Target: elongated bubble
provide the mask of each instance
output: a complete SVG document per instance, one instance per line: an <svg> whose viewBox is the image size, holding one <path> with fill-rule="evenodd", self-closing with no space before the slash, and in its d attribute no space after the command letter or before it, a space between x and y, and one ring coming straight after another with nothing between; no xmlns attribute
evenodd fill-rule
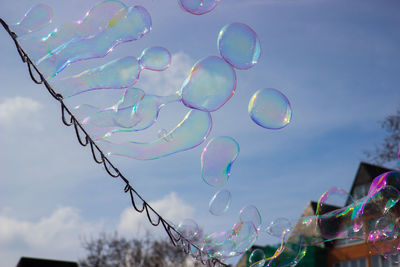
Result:
<svg viewBox="0 0 400 267"><path fill-rule="evenodd" d="M231 193L227 190L221 190L217 192L216 192L209 202L209 212L215 216L219 216L225 213L229 210L231 202Z"/></svg>
<svg viewBox="0 0 400 267"><path fill-rule="evenodd" d="M256 124L264 128L271 129L279 129L283 128L289 124L292 115L292 111L290 103L286 96L276 89L269 88L267 89L260 89L252 96L248 106L248 111L251 118Z"/></svg>
<svg viewBox="0 0 400 267"><path fill-rule="evenodd" d="M15 24L11 26L12 30L15 32L18 37L37 31L45 27L50 24L53 16L53 12L51 8L47 5L43 4L38 4L30 9L24 16L22 19Z"/></svg>
<svg viewBox="0 0 400 267"><path fill-rule="evenodd" d="M115 143L105 140L98 142L108 154L143 160L149 160L167 156L171 154L191 149L201 144L208 136L212 126L212 121L210 113L195 110L191 110L186 115L184 119L172 130L167 134L173 136L170 142L165 142L164 138L158 139L148 143L131 142L119 143Z"/></svg>
<svg viewBox="0 0 400 267"><path fill-rule="evenodd" d="M233 95L236 89L236 74L232 67L219 57L211 56L200 60L192 67L190 74L183 83L181 87L182 102L188 107L210 112L218 109L226 103Z"/></svg>
<svg viewBox="0 0 400 267"><path fill-rule="evenodd" d="M219 4L220 0L178 0L178 2L181 8L185 11L192 14L197 15L202 15L212 11L215 7Z"/></svg>
<svg viewBox="0 0 400 267"><path fill-rule="evenodd" d="M255 229L260 229L260 227L262 223L262 221L260 213L257 208L253 205L247 205L241 209L239 213L239 217L240 221L245 222L251 222L257 228Z"/></svg>
<svg viewBox="0 0 400 267"><path fill-rule="evenodd" d="M34 62L61 49L69 43L70 41L93 37L108 27L112 27L117 23L125 16L126 16L127 8L122 2L115 0L105 0L107 1L102 1L93 6L90 10L86 12L84 17L80 20L63 24L54 29L50 34L42 38L26 38L22 41L22 45L28 49L29 55Z"/></svg>
<svg viewBox="0 0 400 267"><path fill-rule="evenodd" d="M208 184L215 187L219 187L227 183L230 176L231 171L231 167L237 157L239 153L239 145L233 138L225 136L220 136L222 137L217 137L210 140L203 150L201 157L201 171L203 180Z"/></svg>
<svg viewBox="0 0 400 267"><path fill-rule="evenodd" d="M81 39L75 39L65 45L58 48L37 61L36 63L40 70L45 74L46 78L51 78L55 76L66 67L70 64L82 60L86 60L94 58L104 57L117 46L122 43L133 41L139 39L151 30L151 18L146 9L140 6L134 6L127 9L126 16L122 17L116 24L111 27L108 27L96 35L91 38Z"/></svg>
<svg viewBox="0 0 400 267"><path fill-rule="evenodd" d="M232 23L224 26L221 30L218 36L218 48L222 58L234 67L238 69L248 69L254 66L258 61L261 54L260 42L258 38L256 33L247 25L242 23Z"/></svg>
<svg viewBox="0 0 400 267"><path fill-rule="evenodd" d="M143 69L150 69L156 71L161 71L166 69L170 64L171 56L167 49L160 47L151 47L144 50L140 58L136 58L130 56L113 60L101 66L86 70L76 75L64 78L54 82L56 88L60 88L60 92L65 97L70 97L85 92L100 89L117 89L131 87L136 84Z"/></svg>

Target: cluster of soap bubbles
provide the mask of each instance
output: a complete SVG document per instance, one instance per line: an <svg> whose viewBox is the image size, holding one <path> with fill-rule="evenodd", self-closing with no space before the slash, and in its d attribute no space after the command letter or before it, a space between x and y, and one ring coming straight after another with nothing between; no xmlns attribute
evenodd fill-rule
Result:
<svg viewBox="0 0 400 267"><path fill-rule="evenodd" d="M121 100L107 108L99 108L85 103L74 108L74 115L108 155L114 155L143 160L155 159L197 147L209 137L212 126L211 113L221 108L234 95L237 88L237 70L246 70L255 66L261 57L261 45L258 36L248 25L241 23L227 24L220 30L217 41L219 56L209 56L201 59L194 64L189 74L175 94L164 96L147 94L144 90L132 87L136 84L143 69L159 71L167 69L172 61L168 50L158 46L146 48L139 57L127 56L63 79L51 79L73 62L105 56L120 44L140 39L152 29L151 16L145 8L140 6L127 6L118 0L107 0L99 3L89 10L80 21L63 24L44 37L27 37L30 33L40 30L50 24L52 16L51 8L42 4L35 6L12 28L16 33L39 69L65 97L101 89L124 89ZM264 226L259 209L252 205L244 206L239 212L237 220L229 230L205 235L195 221L186 218L175 227L186 239L198 245L210 257L225 259L243 254L255 243L260 233L264 233L281 238L281 245L273 255L266 256L263 250L255 249L248 258L252 266L295 266L304 256L308 246L322 243L328 240L345 239L365 239L371 251L388 257L400 253L399 207L400 173L390 172L377 177L373 182L367 196L358 200L352 200L348 193L338 188L332 188L322 195L318 204L315 216L301 218L295 227L287 218L279 218ZM208 140L201 154L201 176L205 183L218 190L209 201L209 211L212 215L221 216L228 212L232 201L232 195L227 189L221 189L230 179L232 166L239 154L239 143L230 136L219 136ZM256 91L249 101L248 112L252 121L265 129L282 129L291 122L292 110L288 98L279 90L268 88ZM155 123L163 106L177 101L190 109L173 130L160 129L157 139L146 143L133 141L117 143L109 140L109 136L122 132L133 132L145 130ZM178 0L182 9L192 14L200 15L210 12L218 5L219 0ZM346 207L331 210L328 201L338 196L346 200ZM308 235L304 233L315 233L318 228L319 235Z"/></svg>

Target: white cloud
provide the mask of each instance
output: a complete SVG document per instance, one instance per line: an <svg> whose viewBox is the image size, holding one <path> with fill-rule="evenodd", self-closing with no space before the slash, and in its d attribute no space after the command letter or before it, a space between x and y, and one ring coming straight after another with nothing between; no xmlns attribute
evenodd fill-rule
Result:
<svg viewBox="0 0 400 267"><path fill-rule="evenodd" d="M19 96L11 98L5 98L0 104L0 124L6 125L10 125L17 121L20 124L24 124L29 123L29 125L33 125L36 123L32 119L33 114L37 112L43 108L41 104L32 99Z"/></svg>
<svg viewBox="0 0 400 267"><path fill-rule="evenodd" d="M172 94L178 90L183 82L190 72L191 68L194 63L194 61L191 57L181 51L172 55L171 66L167 70L160 72L147 70L143 70L140 76L139 81L136 86L142 89L147 93L159 95L163 95L163 96Z"/></svg>
<svg viewBox="0 0 400 267"><path fill-rule="evenodd" d="M71 207L60 207L49 216L43 218L36 222L22 220L10 217L4 214L0 214L0 254L1 262L6 266L15 266L18 260L22 256L40 257L62 259L77 260L78 254L81 248L80 241L80 237L100 232L103 226L103 222L98 222L94 223L85 221L81 216L78 210Z"/></svg>
<svg viewBox="0 0 400 267"><path fill-rule="evenodd" d="M194 208L184 202L184 200L180 199L175 192L171 192L171 193L165 196L161 199L149 203L160 215L167 220L176 223L183 219L191 217L194 213ZM128 208L123 211L121 215L119 224L117 228L120 233L126 234L130 234L139 235L145 233L148 231L153 234L155 233L160 234L160 230L162 229L162 226L154 227L149 223L146 215L145 211L141 214L137 212L132 208Z"/></svg>

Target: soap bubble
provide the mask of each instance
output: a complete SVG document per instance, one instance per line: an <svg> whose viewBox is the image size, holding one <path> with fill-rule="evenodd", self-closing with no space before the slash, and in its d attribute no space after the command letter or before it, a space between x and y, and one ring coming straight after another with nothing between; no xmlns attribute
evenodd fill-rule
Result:
<svg viewBox="0 0 400 267"><path fill-rule="evenodd" d="M174 136L170 142L165 142L163 138L145 143L136 142L132 141L130 142L114 143L107 140L102 140L98 142L107 154L121 156L143 160L149 160L167 156L179 152L191 149L201 144L209 135L212 125L212 121L210 113L196 110L191 110L186 115L184 119L172 130L168 134L166 138L171 135Z"/></svg>
<svg viewBox="0 0 400 267"><path fill-rule="evenodd" d="M259 58L261 54L260 42L258 38L256 33L248 26L244 24L240 23L233 23L224 26L221 30L218 36L218 48L220 53L224 60L230 64L235 68L240 69L248 69L252 67L257 63Z"/></svg>
<svg viewBox="0 0 400 267"><path fill-rule="evenodd" d="M265 260L263 260L267 257L262 249L256 249L252 251L249 257L249 264L253 267L263 267L265 263Z"/></svg>
<svg viewBox="0 0 400 267"><path fill-rule="evenodd" d="M257 208L253 205L249 205L242 208L239 213L239 217L240 221L245 222L252 222L258 231L259 230L262 223L262 221L261 216Z"/></svg>
<svg viewBox="0 0 400 267"><path fill-rule="evenodd" d="M195 15L202 15L212 11L215 7L219 4L220 0L178 0L178 2L181 8L185 11Z"/></svg>
<svg viewBox="0 0 400 267"><path fill-rule="evenodd" d="M350 194L346 191L340 188L335 187L331 187L331 188L321 195L321 196L317 204L316 215L324 214L336 208L338 208L344 206L344 204L348 202L349 204L353 202L353 200Z"/></svg>
<svg viewBox="0 0 400 267"><path fill-rule="evenodd" d="M250 116L253 121L260 126L269 129L280 129L286 126L290 122L292 114L291 106L289 100L282 93L275 89L270 88L266 89L261 89L256 92L251 98L249 103L248 110Z"/></svg>
<svg viewBox="0 0 400 267"><path fill-rule="evenodd" d="M221 190L217 192L216 192L209 202L209 209L210 213L217 216L221 215L225 213L229 210L231 202L231 193L227 190Z"/></svg>
<svg viewBox="0 0 400 267"><path fill-rule="evenodd" d="M75 75L61 79L55 82L56 87L59 88L64 97L70 97L85 92L100 89L115 89L131 87L137 83L140 74L143 69L149 69L155 71L162 71L169 67L171 56L167 49L160 47L151 47L144 50L139 58L137 58L130 56L113 60L101 66L86 70L76 75Z"/></svg>
<svg viewBox="0 0 400 267"><path fill-rule="evenodd" d="M220 58L215 56L211 56L200 60L193 66L189 75L181 86L182 103L190 108L197 109L210 112L218 109L226 103L233 95L236 89L236 74L233 68L223 60Z"/></svg>
<svg viewBox="0 0 400 267"><path fill-rule="evenodd" d="M398 254L400 251L400 232L398 218L395 217L394 214L388 214L376 220L375 225L370 232L367 239L367 243L369 247L370 251L376 254L387 256Z"/></svg>
<svg viewBox="0 0 400 267"><path fill-rule="evenodd" d="M269 234L276 237L281 238L283 233L288 233L291 231L293 227L290 221L286 218L277 218L269 224L265 230L265 231Z"/></svg>
<svg viewBox="0 0 400 267"><path fill-rule="evenodd" d="M124 3L116 0L106 0L100 2L93 6L90 10L86 12L84 17L80 20L63 24L64 25L59 26L46 36L42 38L26 38L22 40L22 44L27 48L31 59L35 62L48 55L56 52L61 49L74 39L76 41L80 39L91 38L107 28L114 26L126 16L127 9Z"/></svg>
<svg viewBox="0 0 400 267"><path fill-rule="evenodd" d="M93 37L85 39L75 39L58 48L35 62L41 72L48 78L53 78L60 72L70 64L78 61L107 56L106 55L110 52L117 46L122 43L138 40L151 30L151 19L150 15L146 9L140 6L134 6L127 9L126 16L123 16L119 22L111 27L108 27Z"/></svg>
<svg viewBox="0 0 400 267"><path fill-rule="evenodd" d="M170 66L171 60L171 56L170 52L166 49L162 47L149 47L151 48L146 48L142 53L140 57L140 64L143 68L157 71L161 71L166 69Z"/></svg>
<svg viewBox="0 0 400 267"><path fill-rule="evenodd" d="M227 183L230 176L231 171L231 167L233 163L236 159L239 153L239 145L232 137L222 136L211 139L205 147L201 155L201 171L203 180L208 184L215 187L219 187Z"/></svg>
<svg viewBox="0 0 400 267"><path fill-rule="evenodd" d="M53 12L51 8L47 5L43 4L38 4L30 9L24 16L20 21L13 25L11 27L14 32L19 37L39 30L45 27L50 24L53 16Z"/></svg>
<svg viewBox="0 0 400 267"><path fill-rule="evenodd" d="M197 223L192 219L186 218L179 223L176 229L180 234L188 240L191 241L198 240L201 233L201 231Z"/></svg>
<svg viewBox="0 0 400 267"><path fill-rule="evenodd" d="M241 221L236 223L235 223L232 229L232 233L230 238L231 238L235 245L233 250L234 254L232 255L240 255L244 253L257 241L258 237L258 231L256 226L250 221Z"/></svg>

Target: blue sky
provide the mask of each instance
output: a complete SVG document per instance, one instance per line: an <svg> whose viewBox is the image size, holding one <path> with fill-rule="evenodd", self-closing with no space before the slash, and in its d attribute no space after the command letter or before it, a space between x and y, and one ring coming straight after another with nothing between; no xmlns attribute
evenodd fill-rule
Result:
<svg viewBox="0 0 400 267"><path fill-rule="evenodd" d="M384 133L377 123L399 107L400 31L399 1L379 1L275 0L223 0L215 10L203 16L196 16L183 12L174 1L151 0L134 1L128 0L126 5L142 5L150 12L153 22L153 30L142 39L119 46L105 58L76 63L67 68L60 76L73 74L123 56L139 56L144 47L163 46L173 54L171 69L163 72L143 71L136 86L150 93L166 95L177 90L195 62L204 57L218 54L216 43L219 30L227 23L242 22L253 28L260 38L262 54L258 64L249 70L236 70L238 82L236 93L226 105L212 114L214 123L210 137L228 135L236 139L240 145L240 154L233 166L230 181L224 188L231 191L233 198L230 211L223 216L215 217L208 213L208 201L216 190L203 182L200 175L200 156L204 144L190 151L151 161L138 161L116 157L112 159L130 180L132 185L166 217L177 222L186 217L192 217L208 232L226 230L232 226L241 207L248 204L257 205L266 224L277 217L297 218L309 200L315 200L332 185L349 190L360 160L366 160L362 152L380 142ZM0 149L0 264L6 266L15 266L20 256L42 257L74 260L83 255L79 239L103 231L117 231L129 237L152 228L130 209L128 196L123 193L123 184L107 176L104 171L91 160L89 150L81 148L75 139L73 130L63 126L60 120L59 106L48 94L44 88L33 84L6 31L0 31ZM292 122L286 128L276 131L266 130L253 123L247 115L247 105L252 94L260 88L275 88L282 91L291 101L293 112ZM56 26L66 22L79 19L96 1L41 1L54 9L53 25L43 30L43 35ZM160 121L147 131L131 138L154 138L161 127L171 127L181 116L182 105L174 104L161 110ZM67 101L70 106L88 102L103 107L113 105L121 94L121 90L86 93ZM35 0L7 1L1 3L0 17L10 24L19 20L28 8L40 2ZM273 243L279 241L260 234L259 244Z"/></svg>

